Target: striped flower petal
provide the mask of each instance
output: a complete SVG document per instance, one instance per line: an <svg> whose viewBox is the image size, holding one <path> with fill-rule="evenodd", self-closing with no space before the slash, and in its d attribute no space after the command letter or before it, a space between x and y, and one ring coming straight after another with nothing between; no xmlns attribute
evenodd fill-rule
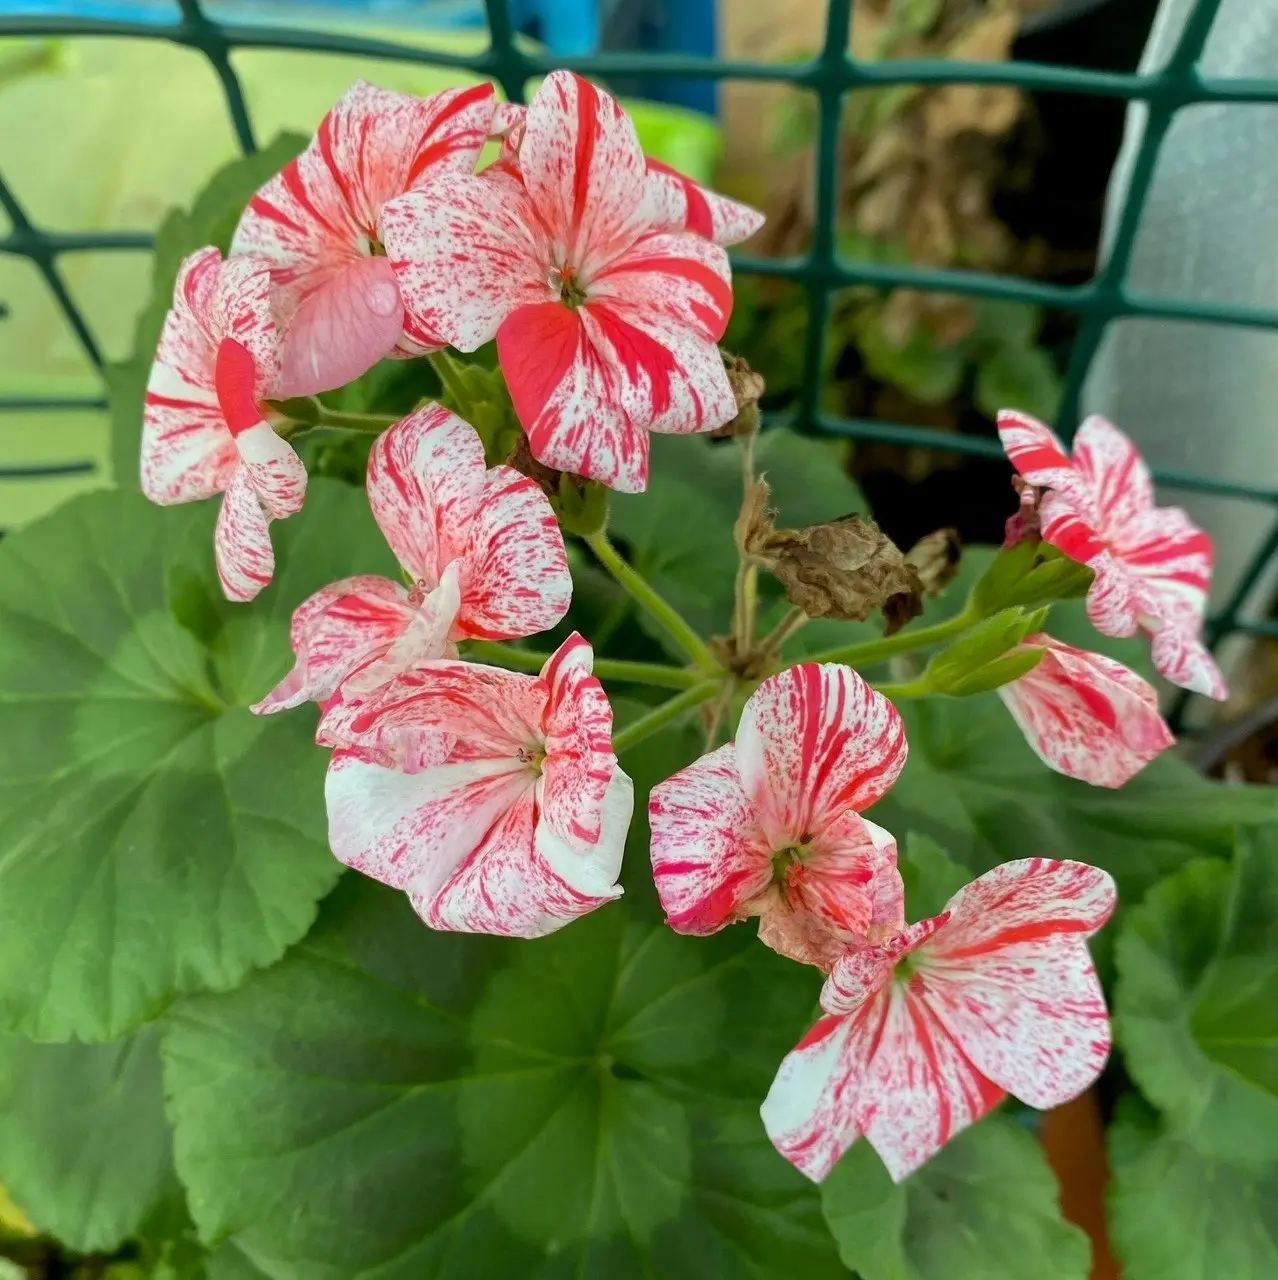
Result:
<svg viewBox="0 0 1278 1280"><path fill-rule="evenodd" d="M686 230L724 246L730 246L748 238L762 227L766 218L761 212L710 190L668 165L649 157L646 161L645 197L653 224L673 230Z"/></svg>
<svg viewBox="0 0 1278 1280"><path fill-rule="evenodd" d="M1114 906L1113 882L1103 871L1077 863L1028 858L997 867L956 893L941 915L913 926L886 946L848 951L834 967L821 994L825 1014L784 1061L761 1110L766 1130L781 1154L818 1182L858 1137L866 1136L896 1182L906 1177L1009 1092L1033 1107L1059 1106L1091 1085L1104 1067L1110 1044L1108 1017L1085 940L1105 923ZM895 969L905 955L912 956L909 970Z"/></svg>
<svg viewBox="0 0 1278 1280"><path fill-rule="evenodd" d="M1041 649L1044 657L1030 672L997 691L1038 756L1053 770L1096 786L1119 788L1175 741L1159 710L1157 692L1145 680L1116 661L1063 644L1042 633L1027 637L1018 648L1025 651Z"/></svg>
<svg viewBox="0 0 1278 1280"><path fill-rule="evenodd" d="M270 258L279 318L285 332L287 394L304 394L343 384L363 360L365 369L387 354L413 356L443 344L435 334L394 327L403 310L391 272L369 262L383 251L382 211L387 202L439 176L471 174L491 127L494 102L491 84L448 89L423 99L374 87L362 81L353 85L324 117L310 145L252 198L234 234L233 253L253 252Z"/></svg>
<svg viewBox="0 0 1278 1280"><path fill-rule="evenodd" d="M631 782L618 768L603 726L612 719L597 681L589 674L590 650L575 634L549 659L541 675L532 676L459 662L439 662L418 676L403 678L380 704L352 724L355 732L401 741L414 732L427 742L445 734L452 746L444 762L425 757L412 772L386 768L363 751L335 752L327 784L330 844L342 862L408 892L422 918L434 928L539 937L620 894L616 881L633 803Z"/></svg>
<svg viewBox="0 0 1278 1280"><path fill-rule="evenodd" d="M224 592L228 599L239 602L251 601L270 582L274 569L274 557L266 514L245 469L237 466L224 494L215 528L214 547L216 569Z"/></svg>

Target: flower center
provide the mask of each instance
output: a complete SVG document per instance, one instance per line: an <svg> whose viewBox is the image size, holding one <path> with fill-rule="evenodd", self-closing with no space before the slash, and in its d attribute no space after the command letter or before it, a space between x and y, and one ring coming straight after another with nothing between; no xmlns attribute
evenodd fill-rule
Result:
<svg viewBox="0 0 1278 1280"><path fill-rule="evenodd" d="M369 255L373 257L383 257L387 256L385 247L375 234L370 233L368 236L369 244Z"/></svg>
<svg viewBox="0 0 1278 1280"><path fill-rule="evenodd" d="M421 607L432 590L431 586L423 579L418 578L412 585L408 593L408 603L414 607Z"/></svg>
<svg viewBox="0 0 1278 1280"><path fill-rule="evenodd" d="M790 877L792 870L800 867L811 851L810 846L812 836L805 832L796 843L774 852L771 858L773 883L784 886Z"/></svg>
<svg viewBox="0 0 1278 1280"><path fill-rule="evenodd" d="M520 763L527 765L536 773L540 773L546 754L544 750L526 746L519 746L516 751L516 757Z"/></svg>
<svg viewBox="0 0 1278 1280"><path fill-rule="evenodd" d="M551 288L558 288L561 303L573 310L586 302L586 294L584 289L576 279L572 266L566 265L552 271Z"/></svg>

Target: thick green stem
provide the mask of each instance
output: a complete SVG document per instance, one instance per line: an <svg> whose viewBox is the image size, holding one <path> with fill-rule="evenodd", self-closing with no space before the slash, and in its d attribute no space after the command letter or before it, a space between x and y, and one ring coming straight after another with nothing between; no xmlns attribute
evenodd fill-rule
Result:
<svg viewBox="0 0 1278 1280"><path fill-rule="evenodd" d="M739 560L734 591L733 633L737 655L744 655L751 652L754 639L758 589L758 567L748 559L745 551L738 547ZM755 481L754 460L754 433L738 436L741 452L743 503L748 502Z"/></svg>
<svg viewBox="0 0 1278 1280"><path fill-rule="evenodd" d="M428 354L427 358L439 378L445 392L449 394L459 409L465 407L469 398L469 392L462 378L460 366L445 349Z"/></svg>
<svg viewBox="0 0 1278 1280"><path fill-rule="evenodd" d="M891 636L826 651L806 658L810 662L839 663L860 667L884 660L890 657L912 653L952 639L966 631L979 617L970 604L955 617L928 627L908 627Z"/></svg>
<svg viewBox="0 0 1278 1280"><path fill-rule="evenodd" d="M925 680L921 677L913 681L896 683L887 682L883 683L875 683L872 687L885 696L891 699L904 700L928 696L930 691Z"/></svg>
<svg viewBox="0 0 1278 1280"><path fill-rule="evenodd" d="M614 681L677 689L689 689L703 682L705 677L700 673L663 664L599 658L594 658L593 673L602 680ZM510 669L525 671L540 671L551 654L520 649L492 642L474 641L468 644L465 656Z"/></svg>
<svg viewBox="0 0 1278 1280"><path fill-rule="evenodd" d="M613 751L619 753L637 744L674 721L685 712L710 700L723 687L720 679L704 679L688 689L656 707L615 734L613 738Z"/></svg>
<svg viewBox="0 0 1278 1280"><path fill-rule="evenodd" d="M584 539L604 567L618 583L662 628L693 663L707 671L714 671L719 666L707 645L684 618L652 588L650 584L623 559L602 530Z"/></svg>
<svg viewBox="0 0 1278 1280"><path fill-rule="evenodd" d="M777 653L788 639L800 629L808 620L808 615L800 608L795 605L759 643L759 650L766 654Z"/></svg>

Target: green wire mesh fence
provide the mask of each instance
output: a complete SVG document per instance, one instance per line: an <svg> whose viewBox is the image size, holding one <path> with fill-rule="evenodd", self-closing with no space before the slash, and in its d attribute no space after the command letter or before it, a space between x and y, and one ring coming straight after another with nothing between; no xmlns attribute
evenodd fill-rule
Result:
<svg viewBox="0 0 1278 1280"><path fill-rule="evenodd" d="M1126 286L1127 271L1160 146L1178 110L1206 103L1278 103L1278 80L1204 77L1197 65L1222 0L1196 0L1167 64L1151 74L1121 74L1022 62L964 63L945 60L856 61L848 51L854 0L829 0L822 49L806 63L769 64L686 55L610 53L552 58L516 46L508 0L486 0L490 46L475 57L332 32L214 21L195 0L178 0L179 20L170 24L58 16L0 15L0 36L136 37L166 41L207 56L220 81L235 134L246 153L257 147L250 111L229 55L236 49L277 49L347 54L469 71L493 79L511 100L524 101L527 81L559 65L593 76L669 76L780 82L807 90L818 100L815 226L810 249L804 256L775 259L736 255L736 272L785 279L806 289L807 315L801 392L786 422L798 430L977 455L1002 456L998 442L934 429L830 415L821 408L823 353L833 294L849 285L906 288L1023 303L1070 312L1079 318L1057 424L1066 440L1076 427L1079 393L1108 324L1119 318L1138 317L1278 329L1278 311L1139 294ZM888 86L945 83L999 85L1142 102L1148 116L1106 256L1091 281L1071 287L977 272L843 261L837 254L835 225L841 110L847 92ZM151 238L143 233L52 232L33 224L0 172L0 204L12 226L0 252L25 258L36 267L88 359L101 371L104 359L93 332L68 292L58 265L65 253L145 250ZM1275 510L1275 520L1222 608L1207 621L1207 640L1215 647L1231 633L1278 636L1278 622L1244 620L1240 611L1278 550L1278 486L1233 483L1179 471L1155 471L1162 486L1266 504ZM104 407L102 397L81 399L0 398L0 411ZM72 474L93 469L93 463L74 462L0 469L0 477Z"/></svg>

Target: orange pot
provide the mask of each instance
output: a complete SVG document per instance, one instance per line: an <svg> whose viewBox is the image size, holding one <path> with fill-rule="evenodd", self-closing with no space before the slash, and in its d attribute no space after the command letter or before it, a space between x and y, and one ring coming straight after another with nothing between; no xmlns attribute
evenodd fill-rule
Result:
<svg viewBox="0 0 1278 1280"><path fill-rule="evenodd" d="M1091 1280L1118 1280L1120 1272L1109 1247L1104 1198L1109 1172L1099 1107L1094 1092L1089 1091L1073 1101L1044 1114L1040 1128L1040 1140L1060 1186L1063 1216L1086 1231L1091 1241L1093 1261Z"/></svg>

